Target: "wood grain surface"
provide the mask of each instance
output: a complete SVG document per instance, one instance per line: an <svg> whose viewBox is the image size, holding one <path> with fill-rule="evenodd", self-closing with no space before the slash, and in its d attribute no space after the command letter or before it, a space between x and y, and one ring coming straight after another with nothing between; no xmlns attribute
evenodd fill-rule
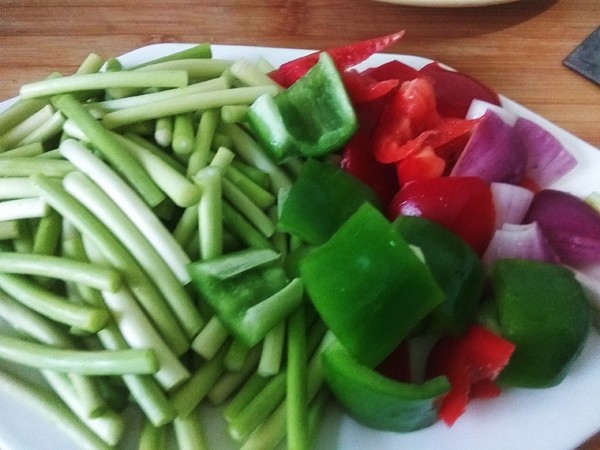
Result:
<svg viewBox="0 0 600 450"><path fill-rule="evenodd" d="M144 45L161 42L200 42L322 49L404 29L406 37L389 51L424 56L442 61L483 81L509 97L594 145L600 147L600 87L564 66L561 62L587 35L600 25L600 6L597 0L528 0L492 6L464 8L421 8L368 0L272 0L268 1L232 0L1 0L0 8L0 99L13 97L22 83L37 80L54 71L70 74L91 50L107 57L115 56Z"/></svg>

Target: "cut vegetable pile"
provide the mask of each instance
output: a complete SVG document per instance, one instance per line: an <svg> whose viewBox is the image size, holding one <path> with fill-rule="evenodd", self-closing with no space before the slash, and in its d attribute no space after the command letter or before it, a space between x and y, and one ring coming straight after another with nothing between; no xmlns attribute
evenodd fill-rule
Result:
<svg viewBox="0 0 600 450"><path fill-rule="evenodd" d="M311 449L327 404L335 400L357 421L374 428L404 433L442 421L450 427L466 412L469 400L497 397L503 389L552 387L563 381L590 333L591 301L600 295L594 272L600 263L600 215L596 193L584 199L550 188L578 164L566 148L541 126L503 110L498 94L467 76L432 62L419 70L396 61L360 70L357 65L400 40L402 32L298 58L275 69L266 60L217 60L206 43L131 68L92 53L74 75L51 74L46 80L23 85L16 101L0 113L0 318L6 325L0 338L1 382L29 402L39 402L83 449L117 448L131 428L127 421L132 411L142 416L139 449L163 448L168 438L180 449L209 448L198 410L206 403L221 407L229 436L240 448L266 450L282 444L293 450ZM16 378L9 367L20 365L38 369L44 389Z"/></svg>

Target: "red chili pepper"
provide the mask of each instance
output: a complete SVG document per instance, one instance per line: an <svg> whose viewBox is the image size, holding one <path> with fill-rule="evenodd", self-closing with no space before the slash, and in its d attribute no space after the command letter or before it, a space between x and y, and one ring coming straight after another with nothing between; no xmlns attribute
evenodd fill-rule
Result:
<svg viewBox="0 0 600 450"><path fill-rule="evenodd" d="M515 345L496 334L478 325L473 325L464 336L460 337L443 336L431 351L427 365L427 377L434 377L440 375L447 375L451 385L451 390L443 399L437 414L448 426L452 426L455 422L464 412L470 399L475 398L489 398L497 396L501 391L494 381L507 364L515 349Z"/></svg>
<svg viewBox="0 0 600 450"><path fill-rule="evenodd" d="M330 49L325 51L332 57L336 66L340 72L352 67L365 60L373 54L380 52L389 47L402 38L404 31L400 31L395 33L362 41L349 45ZM277 69L269 73L269 76L283 87L288 87L304 75L318 60L318 55L322 52L318 51L283 64Z"/></svg>

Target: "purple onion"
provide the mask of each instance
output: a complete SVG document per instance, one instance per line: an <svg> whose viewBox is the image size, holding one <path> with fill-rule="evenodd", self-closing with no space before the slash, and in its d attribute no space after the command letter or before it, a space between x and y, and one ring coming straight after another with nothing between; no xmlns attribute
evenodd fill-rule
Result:
<svg viewBox="0 0 600 450"><path fill-rule="evenodd" d="M513 127L505 122L500 116L491 110L487 110L475 129L468 143L451 172L451 176L477 176L489 182L501 182L517 184L521 181L525 173L526 155L516 134Z"/></svg>
<svg viewBox="0 0 600 450"><path fill-rule="evenodd" d="M526 177L534 181L542 188L548 187L576 166L577 162L573 155L568 152L557 138L545 129L536 123L528 119L522 118L518 118L514 126L515 131L520 141L527 156L527 161L525 171Z"/></svg>
<svg viewBox="0 0 600 450"><path fill-rule="evenodd" d="M561 261L565 264L579 267L600 262L600 214L589 205L579 198L569 193L550 189L544 189L536 194L524 219L524 223L536 222Z"/></svg>

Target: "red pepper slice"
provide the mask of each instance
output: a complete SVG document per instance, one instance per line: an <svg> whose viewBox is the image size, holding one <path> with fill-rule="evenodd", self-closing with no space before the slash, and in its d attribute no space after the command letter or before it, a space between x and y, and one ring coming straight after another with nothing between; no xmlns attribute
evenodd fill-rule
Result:
<svg viewBox="0 0 600 450"><path fill-rule="evenodd" d="M496 397L500 395L501 391L500 387L494 381L485 379L475 383L471 384L470 391L470 398L475 399L479 398L481 399L492 398Z"/></svg>
<svg viewBox="0 0 600 450"><path fill-rule="evenodd" d="M489 184L478 177L440 177L436 178L416 180L404 185L391 201L387 216L392 220L401 215L407 215L423 217L433 221L452 231L468 243L478 255L482 255L494 232L496 213Z"/></svg>
<svg viewBox="0 0 600 450"><path fill-rule="evenodd" d="M399 188L393 165L385 165L378 162L373 157L371 137L360 129L344 147L340 163L340 167L368 185L378 196L384 208L387 208L387 206Z"/></svg>
<svg viewBox="0 0 600 450"><path fill-rule="evenodd" d="M493 104L500 105L500 100L497 93L477 80L466 74L453 70L447 68L437 62L433 62L426 65L420 70L420 74L429 77L433 82L438 113L444 117L464 118L471 104L474 99L479 99Z"/></svg>
<svg viewBox="0 0 600 450"><path fill-rule="evenodd" d="M446 375L451 385L451 390L443 399L437 414L448 426L452 426L455 422L464 412L470 399L475 398L489 398L497 396L501 391L494 381L507 364L515 349L515 345L496 334L478 325L473 325L463 337L443 336L431 351L427 365L427 377L434 377L440 375Z"/></svg>
<svg viewBox="0 0 600 450"><path fill-rule="evenodd" d="M417 78L408 82L403 83L387 109L381 117L379 125L375 131L375 158L382 163L396 162L415 152L420 147L412 145L412 140L424 133L431 133L440 120L435 109L435 102L431 84L422 78Z"/></svg>
<svg viewBox="0 0 600 450"><path fill-rule="evenodd" d="M384 96L394 89L399 85L399 80L393 79L378 81L365 74L353 69L342 72L342 79L353 104L361 104L375 100Z"/></svg>
<svg viewBox="0 0 600 450"><path fill-rule="evenodd" d="M352 67L365 60L373 54L380 52L389 47L402 38L404 31L400 31L389 35L381 36L371 39L357 42L353 44L345 46L333 48L326 51L332 58L336 66L340 72ZM269 76L283 87L288 87L304 75L318 60L318 55L322 52L318 51L283 64L277 69L269 73Z"/></svg>
<svg viewBox="0 0 600 450"><path fill-rule="evenodd" d="M401 82L412 80L420 76L419 71L408 65L397 60L393 60L378 66L365 69L363 73L378 81L383 81L393 79L399 80Z"/></svg>
<svg viewBox="0 0 600 450"><path fill-rule="evenodd" d="M446 164L445 160L437 155L431 146L425 146L422 150L403 159L396 164L397 176L399 183L403 185L411 181L422 179L436 178L442 176L445 170Z"/></svg>
<svg viewBox="0 0 600 450"><path fill-rule="evenodd" d="M390 86L386 83L394 83L396 86L385 94L366 102L356 103L355 107L361 130L372 134L377 125L382 114L394 97L395 93L403 82L412 80L419 76L419 72L415 69L397 60L393 60L384 64L366 69L360 73L370 79L384 83L376 89L383 89L383 86ZM347 83L346 85L347 89L351 90Z"/></svg>
<svg viewBox="0 0 600 450"><path fill-rule="evenodd" d="M478 121L451 118L447 119L443 118L437 113L435 96L432 83L427 78L416 78L402 84L388 108L383 113L375 132L375 158L382 163L397 162L420 151L426 146L431 146L438 155L449 161L453 161L457 158L456 154L460 152Z"/></svg>

